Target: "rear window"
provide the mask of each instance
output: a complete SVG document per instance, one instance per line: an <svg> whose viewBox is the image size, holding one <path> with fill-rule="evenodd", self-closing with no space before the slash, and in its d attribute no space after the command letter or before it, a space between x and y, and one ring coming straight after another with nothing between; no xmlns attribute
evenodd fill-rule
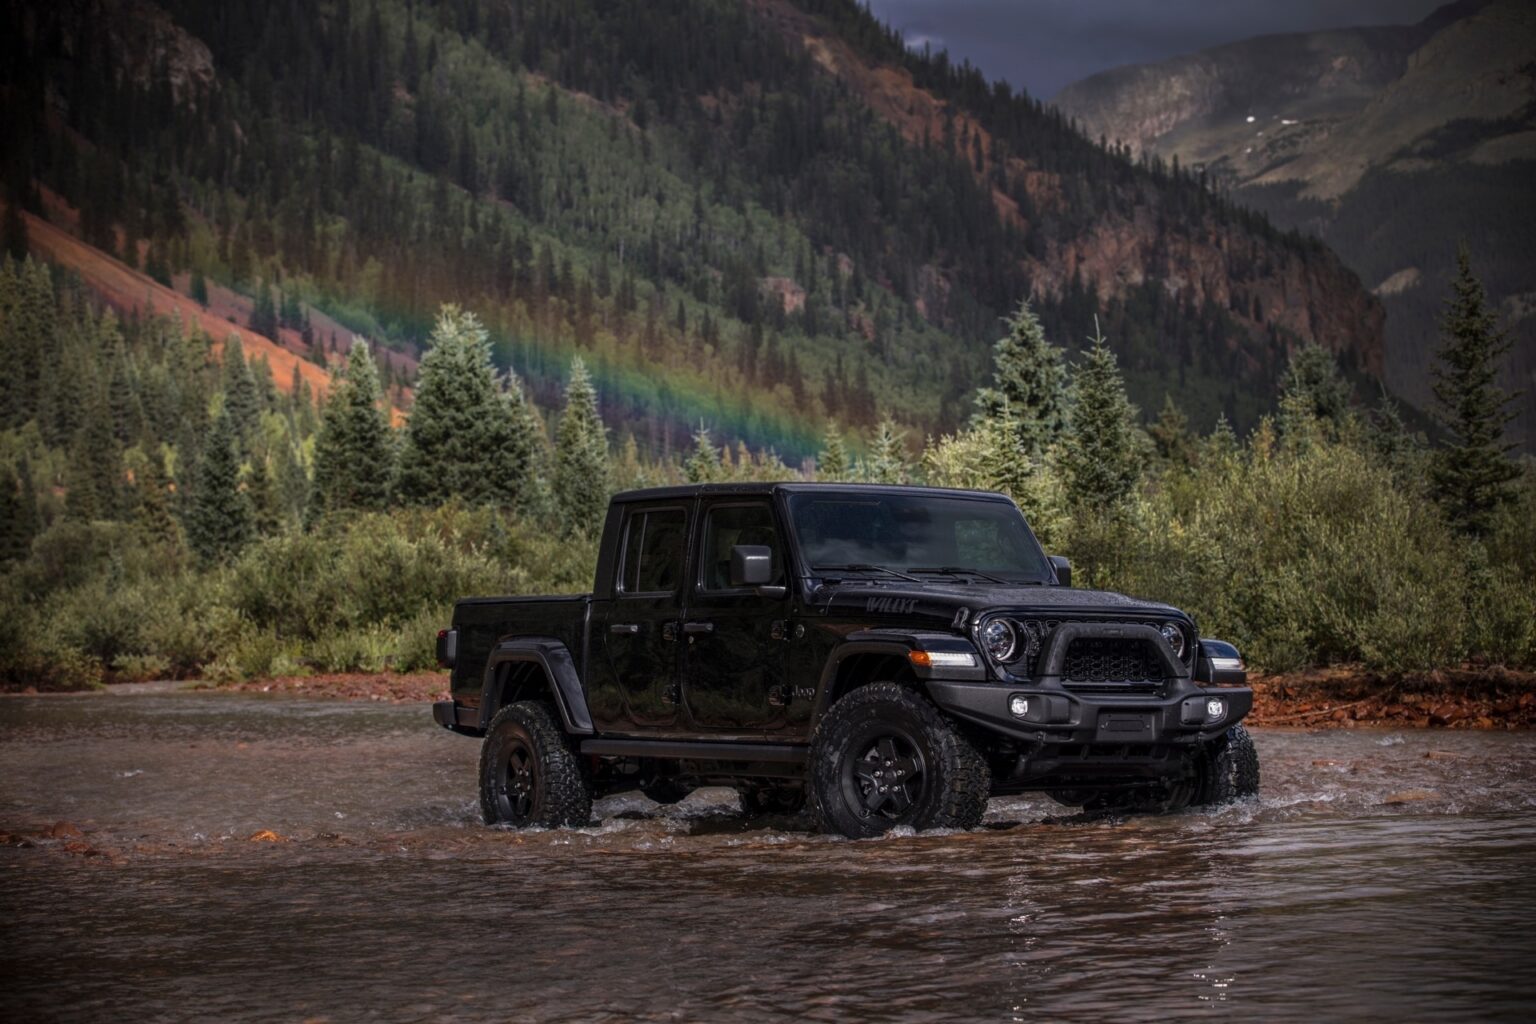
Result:
<svg viewBox="0 0 1536 1024"><path fill-rule="evenodd" d="M626 532L624 560L620 583L620 590L627 594L664 593L676 591L682 579L686 533L686 517L683 509L669 508L642 511L631 514Z"/></svg>

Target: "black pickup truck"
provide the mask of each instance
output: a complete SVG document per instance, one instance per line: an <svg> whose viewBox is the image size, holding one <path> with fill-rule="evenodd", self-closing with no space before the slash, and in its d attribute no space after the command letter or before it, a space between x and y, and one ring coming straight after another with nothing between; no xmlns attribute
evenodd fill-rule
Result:
<svg viewBox="0 0 1536 1024"><path fill-rule="evenodd" d="M980 824L988 796L1032 790L1089 810L1170 810L1251 796L1258 788L1257 754L1240 722L1253 704L1237 649L1199 636L1191 619L1176 608L1112 593L1072 589L1067 560L1045 555L1017 506L1003 495L932 488L785 483L671 487L618 494L606 514L593 593L577 597L471 598L457 602L452 627L439 633L438 659L451 669L451 699L434 704L434 720L459 734L481 737L480 802L486 823L516 826L585 825L594 796L637 789L660 802L674 802L703 784L734 786L748 814L795 813L807 802L819 828L858 838L897 826L967 828Z"/></svg>

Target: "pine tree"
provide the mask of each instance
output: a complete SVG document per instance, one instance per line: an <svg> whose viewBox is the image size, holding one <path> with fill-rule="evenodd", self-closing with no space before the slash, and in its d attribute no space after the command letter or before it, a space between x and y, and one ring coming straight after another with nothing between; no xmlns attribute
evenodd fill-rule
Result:
<svg viewBox="0 0 1536 1024"><path fill-rule="evenodd" d="M1109 513L1121 509L1136 490L1143 464L1142 445L1134 407L1128 400L1113 352L1108 347L1095 322L1096 332L1086 359L1075 375L1075 407L1062 461L1067 474L1067 493L1072 503L1080 508Z"/></svg>
<svg viewBox="0 0 1536 1024"><path fill-rule="evenodd" d="M1196 438L1189 426L1187 415L1174 402L1170 394L1165 393L1165 401L1158 418L1147 431L1153 441L1158 457L1168 465L1181 468L1193 465Z"/></svg>
<svg viewBox="0 0 1536 1024"><path fill-rule="evenodd" d="M871 438L868 456L864 464L865 474L869 482L884 484L903 484L909 481L910 468L906 448L906 435L891 418L885 417L877 426Z"/></svg>
<svg viewBox="0 0 1536 1024"><path fill-rule="evenodd" d="M1444 342L1437 354L1440 365L1431 370L1435 379L1433 387L1440 408L1435 412L1451 436L1449 443L1437 453L1431 468L1432 490L1453 524L1463 533L1484 537L1492 527L1494 511L1514 498L1511 484L1519 475L1518 467L1507 456L1515 445L1504 442L1504 426L1515 415L1504 408L1514 398L1496 385L1500 359L1513 345L1507 333L1499 328L1493 311L1488 309L1482 284L1471 271L1469 251L1464 243L1458 249L1456 277L1441 328Z"/></svg>
<svg viewBox="0 0 1536 1024"><path fill-rule="evenodd" d="M105 398L94 391L87 395L82 425L77 430L71 446L70 459L66 474L67 489L66 510L71 518L81 521L116 518L121 510L121 488L123 479L122 450L112 430L111 418Z"/></svg>
<svg viewBox="0 0 1536 1024"><path fill-rule="evenodd" d="M517 505L527 487L532 452L527 419L520 414L521 387L515 399L499 384L491 361L489 337L474 315L447 304L442 309L419 370L414 402L407 425L400 459L397 491L402 501L417 504L439 504L455 496L474 504Z"/></svg>
<svg viewBox="0 0 1536 1024"><path fill-rule="evenodd" d="M18 561L26 557L29 552L35 526L35 497L29 488L24 492L16 473L8 466L0 467L0 564ZM32 514L28 515L24 505L32 503Z"/></svg>
<svg viewBox="0 0 1536 1024"><path fill-rule="evenodd" d="M597 395L583 361L578 357L573 360L570 379L566 391L566 404L557 429L553 489L557 511L567 532L592 533L599 527L608 497L606 430L598 412Z"/></svg>
<svg viewBox="0 0 1536 1024"><path fill-rule="evenodd" d="M852 464L846 444L835 421L828 421L821 448L816 461L816 475L818 480L832 482L847 482L852 476Z"/></svg>
<svg viewBox="0 0 1536 1024"><path fill-rule="evenodd" d="M702 422L693 434L694 448L684 462L683 470L685 479L692 483L708 483L722 480L727 476L722 463L721 450L714 445L710 430Z"/></svg>
<svg viewBox="0 0 1536 1024"><path fill-rule="evenodd" d="M1292 353L1282 383L1281 412L1279 424L1283 436L1299 433L1306 434L1320 426L1329 437L1336 437L1348 414L1351 395L1350 386L1340 373L1336 356L1316 343L1308 343L1299 347Z"/></svg>
<svg viewBox="0 0 1536 1024"><path fill-rule="evenodd" d="M139 498L135 518L137 528L146 541L154 545L175 548L180 546L180 530L170 508L169 483L161 451L157 447L149 452L146 468L136 482Z"/></svg>
<svg viewBox="0 0 1536 1024"><path fill-rule="evenodd" d="M256 380L245 358L241 339L238 334L231 333L226 341L223 352L223 375L224 407L228 412L242 451L246 451L260 424L262 401Z"/></svg>
<svg viewBox="0 0 1536 1024"><path fill-rule="evenodd" d="M206 565L232 560L254 536L254 516L249 500L240 485L240 462L234 425L226 409L215 418L205 445L187 525L188 540L193 551Z"/></svg>
<svg viewBox="0 0 1536 1024"><path fill-rule="evenodd" d="M353 509L376 510L386 507L393 479L394 450L386 415L381 406L382 397L375 364L363 339L356 339L344 370L338 375L323 414L314 452L314 475L309 514L312 518L325 513Z"/></svg>
<svg viewBox="0 0 1536 1024"><path fill-rule="evenodd" d="M279 338L279 326L278 311L270 285L264 280L257 294L249 323L251 331L275 341Z"/></svg>
<svg viewBox="0 0 1536 1024"><path fill-rule="evenodd" d="M1042 325L1025 301L1008 321L1008 334L994 345L993 385L978 392L976 400L978 417L1011 417L1019 434L1022 449L1031 460L1038 460L1065 432L1067 420L1067 372L1062 350L1047 340Z"/></svg>
<svg viewBox="0 0 1536 1024"><path fill-rule="evenodd" d="M209 299L206 278L201 270L197 270L192 273L190 284L190 297L205 309L209 306Z"/></svg>

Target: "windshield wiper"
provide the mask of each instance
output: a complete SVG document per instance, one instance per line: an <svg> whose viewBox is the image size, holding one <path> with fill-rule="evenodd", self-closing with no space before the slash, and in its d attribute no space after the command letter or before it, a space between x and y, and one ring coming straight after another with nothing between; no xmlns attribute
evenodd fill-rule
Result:
<svg viewBox="0 0 1536 1024"><path fill-rule="evenodd" d="M878 565L861 563L852 563L848 564L818 564L810 566L814 572L824 570L839 571L883 572L909 582L921 582L917 578L897 570Z"/></svg>
<svg viewBox="0 0 1536 1024"><path fill-rule="evenodd" d="M949 566L943 567L909 567L910 572L924 573L924 572L974 576L995 583L1007 585L1009 581L973 568Z"/></svg>

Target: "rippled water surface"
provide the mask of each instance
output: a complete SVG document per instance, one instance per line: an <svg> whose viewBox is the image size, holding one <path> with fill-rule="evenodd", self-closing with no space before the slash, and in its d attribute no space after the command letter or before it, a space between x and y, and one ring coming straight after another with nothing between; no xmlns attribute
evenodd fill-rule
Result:
<svg viewBox="0 0 1536 1024"><path fill-rule="evenodd" d="M1086 820L1044 799L993 800L984 830L850 842L813 835L796 819L749 826L727 790L707 790L665 810L638 796L603 800L589 829L518 834L482 828L473 801L477 743L436 729L426 708L176 692L0 701L0 1019L543 1020L1157 1020L1213 1017L1276 1020L1530 1020L1533 967L1536 963L1536 738L1530 734L1258 731L1265 790L1257 803L1168 817Z"/></svg>

